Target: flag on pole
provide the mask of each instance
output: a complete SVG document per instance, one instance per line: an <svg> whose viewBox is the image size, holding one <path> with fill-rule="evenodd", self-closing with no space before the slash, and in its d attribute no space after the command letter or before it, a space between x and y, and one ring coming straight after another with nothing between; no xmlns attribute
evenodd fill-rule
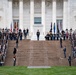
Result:
<svg viewBox="0 0 76 75"><path fill-rule="evenodd" d="M54 24L54 35L55 33L55 22Z"/></svg>
<svg viewBox="0 0 76 75"><path fill-rule="evenodd" d="M12 32L12 24L11 22L10 28L10 32Z"/></svg>
<svg viewBox="0 0 76 75"><path fill-rule="evenodd" d="M52 21L51 23L51 32L52 30Z"/></svg>
<svg viewBox="0 0 76 75"><path fill-rule="evenodd" d="M52 32L52 21L50 27L50 32Z"/></svg>
<svg viewBox="0 0 76 75"><path fill-rule="evenodd" d="M62 21L60 21L60 31L62 31Z"/></svg>
<svg viewBox="0 0 76 75"><path fill-rule="evenodd" d="M15 33L17 33L17 22L15 22L15 27L16 25L15 29Z"/></svg>
<svg viewBox="0 0 76 75"><path fill-rule="evenodd" d="M18 23L17 21L16 28L17 34L18 32Z"/></svg>
<svg viewBox="0 0 76 75"><path fill-rule="evenodd" d="M59 26L57 21L57 33L59 33Z"/></svg>

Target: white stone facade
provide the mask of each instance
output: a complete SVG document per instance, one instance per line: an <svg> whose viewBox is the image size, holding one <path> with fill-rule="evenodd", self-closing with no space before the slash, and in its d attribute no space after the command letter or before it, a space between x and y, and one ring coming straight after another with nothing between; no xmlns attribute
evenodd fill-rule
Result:
<svg viewBox="0 0 76 75"><path fill-rule="evenodd" d="M76 0L0 0L0 28L6 28L6 27L10 29L10 26L11 24L14 25L14 21L18 21L19 22L18 25L19 23L19 28L23 30L24 28L26 29L27 27L30 31L30 34L36 34L37 29L39 29L42 35L45 35L50 29L51 23L51 21L54 26L53 22L54 23L56 24L56 29L57 27L57 22L61 21L62 23L61 27L64 31L67 27L67 29L73 28L71 29L76 29ZM38 25L34 24L34 17L41 17L41 24Z"/></svg>

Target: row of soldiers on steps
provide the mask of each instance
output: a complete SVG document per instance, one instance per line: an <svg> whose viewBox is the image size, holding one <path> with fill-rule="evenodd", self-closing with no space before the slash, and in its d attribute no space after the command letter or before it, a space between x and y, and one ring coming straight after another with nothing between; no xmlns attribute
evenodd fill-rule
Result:
<svg viewBox="0 0 76 75"><path fill-rule="evenodd" d="M0 39L2 38L5 39L9 40L7 39L12 40L16 40L17 36L21 41L23 37L23 33L24 35L25 40L29 32L28 28L27 30L24 29L22 34L22 30L20 28L18 32L19 33L17 33L13 32L15 31L11 32L6 31L8 32L3 31L2 33L0 30Z"/></svg>
<svg viewBox="0 0 76 75"><path fill-rule="evenodd" d="M62 36L64 41L67 37L68 40L69 35L63 31L61 33L53 34L51 33L53 32L48 32L45 37L46 40L59 40L60 36L61 38Z"/></svg>

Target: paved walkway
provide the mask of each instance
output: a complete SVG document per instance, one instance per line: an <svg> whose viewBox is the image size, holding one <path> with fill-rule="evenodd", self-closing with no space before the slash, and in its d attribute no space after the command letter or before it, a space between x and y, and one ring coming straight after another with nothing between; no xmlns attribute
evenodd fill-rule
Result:
<svg viewBox="0 0 76 75"><path fill-rule="evenodd" d="M26 68L52 68L49 66L29 66Z"/></svg>

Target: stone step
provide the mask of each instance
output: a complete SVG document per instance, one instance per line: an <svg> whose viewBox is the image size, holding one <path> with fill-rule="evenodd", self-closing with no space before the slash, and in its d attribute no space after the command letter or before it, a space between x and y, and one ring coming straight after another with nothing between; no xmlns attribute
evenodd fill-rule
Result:
<svg viewBox="0 0 76 75"><path fill-rule="evenodd" d="M60 48L60 42L58 41L43 41L39 40L41 41L37 41L33 40L35 41L31 40L33 41L29 40L21 40L23 41L19 41L19 46L17 54L17 65L20 66L47 66L45 65L52 66L64 66L62 65L67 66L68 65L67 57L66 60L64 57L63 50L63 48ZM7 60L6 63L8 63L8 61L12 61L12 56L13 56L12 52L15 45L15 41L9 41L9 47L7 55L8 55L7 58L9 58L5 60ZM67 41L63 41L63 46L65 46L66 44L67 48L67 56L68 57L69 54L71 50L71 48L69 40L65 40ZM10 62L10 65L12 65L12 62ZM10 54L11 57L9 57ZM4 64L7 65L9 64Z"/></svg>
<svg viewBox="0 0 76 75"><path fill-rule="evenodd" d="M26 68L51 68L51 66L29 66Z"/></svg>

